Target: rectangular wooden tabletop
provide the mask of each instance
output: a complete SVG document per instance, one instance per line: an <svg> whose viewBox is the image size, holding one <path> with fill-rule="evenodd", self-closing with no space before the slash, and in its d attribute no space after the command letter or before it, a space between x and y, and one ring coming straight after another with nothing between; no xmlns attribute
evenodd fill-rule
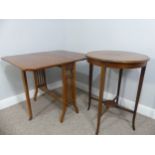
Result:
<svg viewBox="0 0 155 155"><path fill-rule="evenodd" d="M85 55L80 53L66 51L60 50L56 50L58 51L53 51L43 52L20 55L12 56L3 57L2 60L6 61L25 71L31 71L41 69L48 68L61 65L78 61L83 60L85 59Z"/></svg>

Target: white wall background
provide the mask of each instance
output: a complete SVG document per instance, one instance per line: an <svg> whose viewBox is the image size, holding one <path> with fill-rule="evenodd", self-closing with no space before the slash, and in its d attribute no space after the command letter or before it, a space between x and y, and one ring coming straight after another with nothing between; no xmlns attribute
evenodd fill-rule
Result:
<svg viewBox="0 0 155 155"><path fill-rule="evenodd" d="M34 52L48 50L63 49L77 51L86 53L87 51L108 49L133 51L141 53L146 54L152 58L148 65L145 78L142 94L140 102L143 104L153 108L155 108L155 70L154 72L155 64L155 20L0 20L0 56L11 55L20 53ZM22 86L20 80L20 72L14 67L1 61L0 62L0 100L17 94L22 92ZM127 71L124 73L121 96L131 100L135 100L137 86L139 75L139 69L134 71ZM108 71L107 77L107 81L106 90L112 93L115 93L117 84L118 73L117 70ZM78 69L77 80L86 84L87 84L88 80L88 64L85 62L83 62L78 65ZM94 87L98 87L98 75L99 71L96 67L94 78ZM53 80L57 80L57 74L54 74L58 71L53 71L48 74L53 75L48 77L49 81L53 77ZM33 85L31 80L29 85Z"/></svg>
<svg viewBox="0 0 155 155"><path fill-rule="evenodd" d="M64 28L63 21L61 20L0 20L0 56L12 55L19 54L35 52L59 49L63 49L64 45L64 33ZM22 83L20 79L20 73L18 69L0 60L0 100L20 93L23 92L23 88ZM52 81L58 78L55 76L59 77L61 76L57 76L57 71L54 69L52 69L52 73L48 71L48 75L52 75L53 76L48 76L48 81ZM30 85L29 86L33 87L33 82L32 78L29 78Z"/></svg>
<svg viewBox="0 0 155 155"><path fill-rule="evenodd" d="M155 108L155 20L66 20L65 41L65 45L66 49L84 52L95 50L107 50L105 49L112 50L120 50L131 51L146 54L150 56L151 60L148 65L144 82L140 103L146 105L150 107ZM139 75L139 71L135 70L136 71L128 71L124 73L124 76L122 86L121 96L134 101L136 94ZM116 91L118 74L117 70L113 70L110 72L108 72L106 90L114 94ZM78 81L86 83L88 82L88 67L88 63L81 63L78 67ZM98 71L96 68L94 78L94 87L98 87Z"/></svg>

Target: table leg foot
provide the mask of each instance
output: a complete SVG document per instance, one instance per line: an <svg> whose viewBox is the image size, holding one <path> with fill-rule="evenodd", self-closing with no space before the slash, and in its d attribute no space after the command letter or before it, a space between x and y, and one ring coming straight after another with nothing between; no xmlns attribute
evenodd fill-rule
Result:
<svg viewBox="0 0 155 155"><path fill-rule="evenodd" d="M132 128L135 132L136 129L135 128L135 123L132 124Z"/></svg>
<svg viewBox="0 0 155 155"><path fill-rule="evenodd" d="M98 135L99 134L100 124L101 115L102 114L98 113L97 121L97 125L96 132L95 134Z"/></svg>
<svg viewBox="0 0 155 155"><path fill-rule="evenodd" d="M32 117L33 116L29 117L29 121L30 121L34 118Z"/></svg>
<svg viewBox="0 0 155 155"><path fill-rule="evenodd" d="M78 113L79 113L79 111L78 107L73 107L75 108L75 112Z"/></svg>
<svg viewBox="0 0 155 155"><path fill-rule="evenodd" d="M64 122L64 118L66 111L67 108L65 106L62 111L61 117L60 118L60 122L63 123Z"/></svg>

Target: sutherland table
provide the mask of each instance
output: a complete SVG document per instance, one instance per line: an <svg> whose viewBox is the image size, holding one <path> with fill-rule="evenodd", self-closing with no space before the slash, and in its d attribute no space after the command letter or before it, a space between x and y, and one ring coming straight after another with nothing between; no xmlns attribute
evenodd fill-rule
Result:
<svg viewBox="0 0 155 155"><path fill-rule="evenodd" d="M99 100L98 101L98 108L97 123L96 134L100 133L99 132L100 124L100 119L103 113L103 109L102 104L103 102L107 108L107 109L112 106L129 112L133 113L132 126L134 131L135 129L135 121L138 104L140 96L145 72L147 63L149 59L147 56L135 53L119 51L95 51L93 52L89 52L87 55L87 59L89 63L89 101L88 110L90 109L91 103L91 99ZM118 104L120 91L121 82L123 71L123 69L135 69L137 68L141 68L141 73L138 88L135 106L133 111L125 108L121 106ZM108 68L115 68L119 69L119 74L118 87L116 97L112 100L103 100L103 95L104 91L105 81L106 69ZM100 67L101 68L100 73L100 85L99 98L92 96L92 85L93 69L93 65L96 65Z"/></svg>
<svg viewBox="0 0 155 155"><path fill-rule="evenodd" d="M14 65L19 68L20 68L22 74L22 78L25 91L26 99L26 104L29 117L29 120L33 119L32 118L32 112L30 99L29 95L29 91L27 77L26 72L29 71L33 72L34 77L35 89L34 100L36 100L38 91L39 88L51 96L55 99L59 99L56 95L47 88L46 79L45 69L53 67L60 67L62 71L63 91L63 96L62 101L63 105L62 112L60 119L60 122L63 122L65 113L66 111L68 102L72 103L77 114L78 112L78 108L76 104L76 84L75 86L76 78L76 67L75 63L78 61L85 59L85 56L82 54L73 52L63 51L54 51L52 52L46 52L29 54L13 56L10 56L2 58L4 60Z"/></svg>

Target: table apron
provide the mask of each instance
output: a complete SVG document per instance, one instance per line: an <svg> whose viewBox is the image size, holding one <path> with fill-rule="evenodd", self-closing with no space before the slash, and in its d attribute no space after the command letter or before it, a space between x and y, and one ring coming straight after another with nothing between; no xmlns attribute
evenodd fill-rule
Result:
<svg viewBox="0 0 155 155"><path fill-rule="evenodd" d="M126 69L132 69L145 67L147 64L146 60L145 62L130 63L119 63L109 62L105 62L94 59L87 58L87 61L92 64L99 66L104 66L109 68L113 68Z"/></svg>

